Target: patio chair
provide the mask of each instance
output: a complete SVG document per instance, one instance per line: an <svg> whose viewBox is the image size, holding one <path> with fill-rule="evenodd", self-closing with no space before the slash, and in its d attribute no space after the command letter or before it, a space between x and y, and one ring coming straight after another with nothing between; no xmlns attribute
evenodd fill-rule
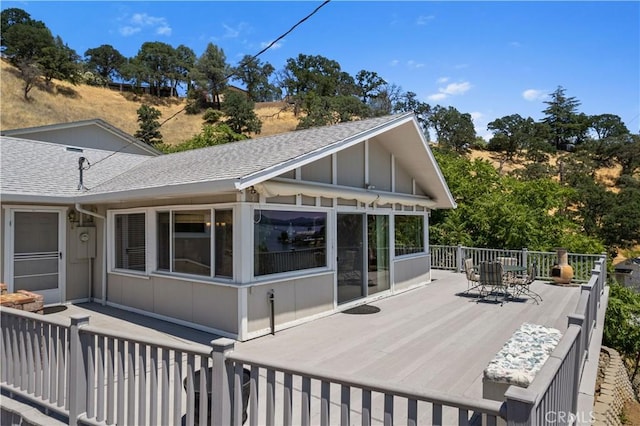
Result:
<svg viewBox="0 0 640 426"><path fill-rule="evenodd" d="M464 267L465 265L465 272L468 282L468 287L466 293L474 289L481 287L480 280L480 276L477 269L474 265L472 258L465 259Z"/></svg>
<svg viewBox="0 0 640 426"><path fill-rule="evenodd" d="M542 302L542 297L535 291L531 290L530 286L536 278L537 274L537 267L536 263L531 263L528 268L525 276L515 281L514 284L517 297L521 294L525 294L530 297L539 305L538 299Z"/></svg>
<svg viewBox="0 0 640 426"><path fill-rule="evenodd" d="M498 294L502 292L503 296L501 304L503 304L505 299L509 297L508 288L508 284L505 280L503 267L502 263L495 261L497 262L482 262L480 265L480 285L490 290L486 295L494 294L496 303L498 300Z"/></svg>

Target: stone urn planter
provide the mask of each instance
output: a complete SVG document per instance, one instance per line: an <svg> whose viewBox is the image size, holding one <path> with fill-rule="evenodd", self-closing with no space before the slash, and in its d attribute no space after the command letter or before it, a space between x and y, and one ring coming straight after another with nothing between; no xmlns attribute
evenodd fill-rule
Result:
<svg viewBox="0 0 640 426"><path fill-rule="evenodd" d="M568 260L568 253L566 249L562 248L559 248L556 250L557 254L557 264L551 268L551 276L556 284L570 284L573 277L573 268L569 265Z"/></svg>

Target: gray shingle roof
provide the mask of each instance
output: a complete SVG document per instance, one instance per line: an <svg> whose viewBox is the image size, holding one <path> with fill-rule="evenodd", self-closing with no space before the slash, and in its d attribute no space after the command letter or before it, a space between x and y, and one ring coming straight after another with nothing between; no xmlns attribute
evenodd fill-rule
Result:
<svg viewBox="0 0 640 426"><path fill-rule="evenodd" d="M83 155L91 163L96 165L83 172L83 181L85 186L90 189L121 174L152 157L142 155L119 153L115 155L110 151L82 148L82 152L70 151L64 146L59 144L2 136L0 140L1 153L0 166L0 192L4 198L13 195L26 195L46 197L71 197L80 195L84 192L78 190L79 179L78 160Z"/></svg>
<svg viewBox="0 0 640 426"><path fill-rule="evenodd" d="M91 190L92 193L103 193L180 185L194 183L241 179L251 175L296 159L376 128L381 127L408 115L402 114L357 121L263 137L232 143L156 157Z"/></svg>

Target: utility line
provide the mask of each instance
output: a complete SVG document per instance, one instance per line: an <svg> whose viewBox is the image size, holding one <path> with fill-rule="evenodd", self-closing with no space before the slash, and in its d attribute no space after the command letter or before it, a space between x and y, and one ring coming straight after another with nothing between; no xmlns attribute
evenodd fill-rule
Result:
<svg viewBox="0 0 640 426"><path fill-rule="evenodd" d="M256 58L268 50L278 42L292 32L300 25L317 13L321 8L328 4L332 0L325 0L325 1L313 10L313 11L297 22L287 31L279 36L260 51L247 60L240 63L236 69L238 69L246 65L250 61ZM115 151L97 162L93 163L94 166L127 148L127 147L133 143L131 142L116 151ZM162 127L167 122L175 117L186 109L186 106L185 106L160 123L158 128ZM224 77L224 82L236 74L237 73L235 71Z"/></svg>

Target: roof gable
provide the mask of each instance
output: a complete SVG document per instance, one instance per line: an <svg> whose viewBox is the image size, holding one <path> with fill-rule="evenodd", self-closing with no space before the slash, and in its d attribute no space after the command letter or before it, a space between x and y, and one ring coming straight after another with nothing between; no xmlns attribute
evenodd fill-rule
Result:
<svg viewBox="0 0 640 426"><path fill-rule="evenodd" d="M161 155L161 152L106 122L101 119L93 119L73 122L55 124L26 128L1 131L1 135L61 144L77 146L88 148L118 151L127 153L156 156Z"/></svg>

